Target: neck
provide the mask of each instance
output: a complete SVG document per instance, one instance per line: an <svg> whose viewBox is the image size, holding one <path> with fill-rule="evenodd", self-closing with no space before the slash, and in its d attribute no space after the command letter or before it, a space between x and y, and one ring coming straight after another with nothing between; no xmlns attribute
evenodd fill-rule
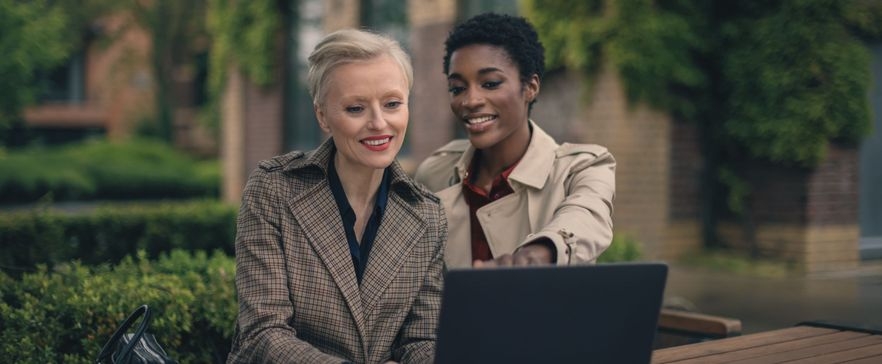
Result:
<svg viewBox="0 0 882 364"><path fill-rule="evenodd" d="M351 206L365 206L372 203L376 195L379 186L382 180L384 169L362 168L347 168L337 153L335 157L334 167Z"/></svg>
<svg viewBox="0 0 882 364"><path fill-rule="evenodd" d="M509 137L495 145L481 151L479 163L479 173L491 176L497 176L512 165L521 159L529 146L532 132L527 121L523 126L511 134Z"/></svg>

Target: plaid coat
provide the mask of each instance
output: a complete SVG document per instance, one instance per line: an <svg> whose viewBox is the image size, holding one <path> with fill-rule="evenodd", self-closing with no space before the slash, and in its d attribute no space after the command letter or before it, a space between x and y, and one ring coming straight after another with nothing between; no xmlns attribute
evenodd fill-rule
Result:
<svg viewBox="0 0 882 364"><path fill-rule="evenodd" d="M293 152L261 162L251 175L245 188L237 224L236 252L239 310L229 363L338 363L345 360L360 363L377 363L392 359L403 362L429 362L433 359L442 284L443 248L447 234L447 222L438 199L407 176L396 161L391 167L391 180L387 206L373 246L361 285L357 281L341 218L326 177L328 163L334 154L333 142L329 140L311 153Z"/></svg>

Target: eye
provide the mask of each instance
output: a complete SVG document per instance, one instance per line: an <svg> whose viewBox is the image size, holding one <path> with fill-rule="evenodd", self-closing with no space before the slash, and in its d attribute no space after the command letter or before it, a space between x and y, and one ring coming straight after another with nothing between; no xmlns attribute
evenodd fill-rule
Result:
<svg viewBox="0 0 882 364"><path fill-rule="evenodd" d="M348 113L359 113L363 111L365 107L358 105L354 106L349 106L345 107L345 111Z"/></svg>
<svg viewBox="0 0 882 364"><path fill-rule="evenodd" d="M404 103L400 101L395 100L397 101L391 101L386 103L385 106L386 108L395 109L402 105Z"/></svg>
<svg viewBox="0 0 882 364"><path fill-rule="evenodd" d="M459 86L449 86L451 87L446 90L452 95L455 96L461 94L464 90L465 92L465 87Z"/></svg>
<svg viewBox="0 0 882 364"><path fill-rule="evenodd" d="M483 83L482 82L482 87L486 88L487 89L494 89L498 87L502 82L503 81L488 81Z"/></svg>

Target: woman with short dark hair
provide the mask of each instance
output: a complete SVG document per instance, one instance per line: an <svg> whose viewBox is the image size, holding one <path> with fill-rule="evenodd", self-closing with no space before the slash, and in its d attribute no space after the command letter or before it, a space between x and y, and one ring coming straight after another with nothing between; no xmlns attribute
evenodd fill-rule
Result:
<svg viewBox="0 0 882 364"><path fill-rule="evenodd" d="M530 119L531 110L538 97L544 70L544 50L533 27L523 18L489 13L478 15L455 27L445 42L444 71L448 80L451 109L468 134L468 140L456 140L437 150L418 167L415 178L437 193L444 205L450 227L445 259L449 267L530 265L593 262L611 244L613 202L615 187L615 161L605 147L591 144L559 144Z"/></svg>

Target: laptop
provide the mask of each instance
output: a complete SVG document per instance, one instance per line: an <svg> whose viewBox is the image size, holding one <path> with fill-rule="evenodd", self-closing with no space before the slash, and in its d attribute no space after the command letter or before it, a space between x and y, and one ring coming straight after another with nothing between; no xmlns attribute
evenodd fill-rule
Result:
<svg viewBox="0 0 882 364"><path fill-rule="evenodd" d="M649 363L667 275L667 266L662 263L617 263L561 267L552 266L485 269L451 269L445 275L435 360L437 364L458 363Z"/></svg>

